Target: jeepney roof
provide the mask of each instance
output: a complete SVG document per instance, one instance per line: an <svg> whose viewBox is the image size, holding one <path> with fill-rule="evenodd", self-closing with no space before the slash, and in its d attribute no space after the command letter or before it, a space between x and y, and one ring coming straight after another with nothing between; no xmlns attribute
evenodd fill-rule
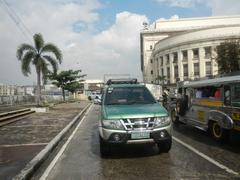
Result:
<svg viewBox="0 0 240 180"><path fill-rule="evenodd" d="M203 80L199 81L190 82L182 86L185 87L201 87L211 85L220 85L229 83L240 82L240 75L236 75L238 76L230 76L218 78L212 79Z"/></svg>

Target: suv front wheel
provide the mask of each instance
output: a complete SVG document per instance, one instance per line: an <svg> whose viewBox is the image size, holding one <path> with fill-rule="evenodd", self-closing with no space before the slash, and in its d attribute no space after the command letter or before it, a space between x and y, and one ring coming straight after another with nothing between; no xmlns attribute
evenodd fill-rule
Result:
<svg viewBox="0 0 240 180"><path fill-rule="evenodd" d="M169 152L170 148L171 150L172 142L172 138L170 138L170 139L162 141L162 142L157 143L159 149L159 153L165 153Z"/></svg>
<svg viewBox="0 0 240 180"><path fill-rule="evenodd" d="M110 145L104 141L100 135L99 134L99 139L100 149L100 153L101 157L104 157L110 154Z"/></svg>

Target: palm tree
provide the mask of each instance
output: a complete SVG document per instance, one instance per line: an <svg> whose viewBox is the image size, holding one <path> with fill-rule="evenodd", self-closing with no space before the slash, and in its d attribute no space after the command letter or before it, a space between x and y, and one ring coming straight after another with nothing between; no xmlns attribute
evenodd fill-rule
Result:
<svg viewBox="0 0 240 180"><path fill-rule="evenodd" d="M22 72L24 76L28 76L31 72L30 65L31 63L35 66L37 75L37 102L38 106L40 104L41 94L41 77L44 81L46 78L46 76L49 71L48 67L50 64L52 68L54 73L56 73L58 69L58 64L61 64L62 60L62 54L59 48L55 45L51 43L45 43L41 34L35 34L33 37L34 42L34 46L25 43L20 45L17 50L16 54L17 58L21 61L21 66Z"/></svg>

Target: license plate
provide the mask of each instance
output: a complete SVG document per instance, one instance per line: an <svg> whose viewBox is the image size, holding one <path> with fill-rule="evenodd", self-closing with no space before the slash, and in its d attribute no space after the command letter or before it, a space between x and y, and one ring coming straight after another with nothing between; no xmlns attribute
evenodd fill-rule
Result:
<svg viewBox="0 0 240 180"><path fill-rule="evenodd" d="M150 133L148 132L132 132L131 137L131 139L137 139L150 138Z"/></svg>

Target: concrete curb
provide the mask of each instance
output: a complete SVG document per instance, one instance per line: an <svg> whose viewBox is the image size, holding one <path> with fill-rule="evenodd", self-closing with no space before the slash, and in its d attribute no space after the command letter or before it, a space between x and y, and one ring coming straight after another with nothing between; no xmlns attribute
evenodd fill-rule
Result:
<svg viewBox="0 0 240 180"><path fill-rule="evenodd" d="M29 179L38 168L41 164L48 156L51 152L56 146L64 136L69 130L76 122L80 117L80 116L84 114L84 113L90 107L91 103L90 103L76 116L74 118L60 133L51 140L45 148L41 151L26 165L24 169L22 169L20 173L13 178L13 180L25 180Z"/></svg>

